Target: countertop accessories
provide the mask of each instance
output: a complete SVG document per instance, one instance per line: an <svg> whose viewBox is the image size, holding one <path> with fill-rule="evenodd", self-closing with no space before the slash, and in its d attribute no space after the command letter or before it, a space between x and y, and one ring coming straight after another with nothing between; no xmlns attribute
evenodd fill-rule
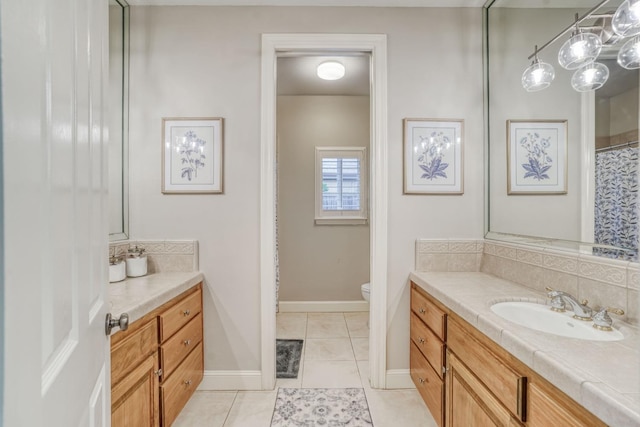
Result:
<svg viewBox="0 0 640 427"><path fill-rule="evenodd" d="M126 275L129 277L138 277L143 276L147 274L147 258L144 247L139 249L137 245L135 247L128 250L128 254L126 260Z"/></svg>
<svg viewBox="0 0 640 427"><path fill-rule="evenodd" d="M111 256L109 259L109 281L110 283L122 281L126 278L126 272L125 263L122 257Z"/></svg>

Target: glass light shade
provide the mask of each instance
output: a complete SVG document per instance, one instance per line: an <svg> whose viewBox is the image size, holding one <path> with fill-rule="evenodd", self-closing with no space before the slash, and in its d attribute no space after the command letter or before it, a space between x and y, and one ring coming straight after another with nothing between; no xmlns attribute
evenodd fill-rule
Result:
<svg viewBox="0 0 640 427"><path fill-rule="evenodd" d="M603 86L609 77L609 69L603 64L597 62L593 62L577 70L573 75L571 81L572 87L577 91L584 92L596 90Z"/></svg>
<svg viewBox="0 0 640 427"><path fill-rule="evenodd" d="M560 49L558 55L558 61L561 66L566 69L571 70L579 68L594 61L599 54L602 48L602 40L595 34L587 32L577 32L570 39L566 41Z"/></svg>
<svg viewBox="0 0 640 427"><path fill-rule="evenodd" d="M529 92L533 92L545 89L551 84L555 76L555 72L553 68L549 63L541 62L536 57L532 64L524 72L522 76L522 85L525 90Z"/></svg>
<svg viewBox="0 0 640 427"><path fill-rule="evenodd" d="M335 61L327 61L318 65L317 70L317 74L319 78L326 80L337 80L342 78L345 74L345 69L344 65L339 62Z"/></svg>
<svg viewBox="0 0 640 427"><path fill-rule="evenodd" d="M639 35L629 40L620 48L617 59L618 64L622 67L629 70L638 69L640 68L640 35Z"/></svg>
<svg viewBox="0 0 640 427"><path fill-rule="evenodd" d="M640 34L640 0L625 0L617 9L612 19L612 26L615 33L623 37L627 37Z"/></svg>

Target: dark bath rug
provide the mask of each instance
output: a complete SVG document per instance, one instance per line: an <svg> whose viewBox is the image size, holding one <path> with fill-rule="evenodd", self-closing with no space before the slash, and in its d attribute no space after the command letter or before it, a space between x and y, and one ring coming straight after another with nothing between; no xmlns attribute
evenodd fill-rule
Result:
<svg viewBox="0 0 640 427"><path fill-rule="evenodd" d="M303 340L299 339L276 339L276 378L297 378L303 344Z"/></svg>

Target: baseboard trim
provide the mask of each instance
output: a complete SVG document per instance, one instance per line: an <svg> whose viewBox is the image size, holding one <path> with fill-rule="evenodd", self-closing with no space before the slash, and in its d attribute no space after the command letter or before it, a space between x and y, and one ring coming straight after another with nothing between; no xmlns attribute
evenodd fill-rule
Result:
<svg viewBox="0 0 640 427"><path fill-rule="evenodd" d="M410 376L410 369L391 369L386 371L386 389L407 389L416 388Z"/></svg>
<svg viewBox="0 0 640 427"><path fill-rule="evenodd" d="M197 390L206 391L243 390L262 390L262 371L219 371L205 370L203 379Z"/></svg>
<svg viewBox="0 0 640 427"><path fill-rule="evenodd" d="M361 301L279 301L279 311L282 312L362 312L369 311L369 303L363 300Z"/></svg>

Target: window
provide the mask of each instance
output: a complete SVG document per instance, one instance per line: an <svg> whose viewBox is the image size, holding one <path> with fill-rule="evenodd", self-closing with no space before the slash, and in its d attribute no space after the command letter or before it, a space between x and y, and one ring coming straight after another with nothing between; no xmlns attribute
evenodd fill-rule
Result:
<svg viewBox="0 0 640 427"><path fill-rule="evenodd" d="M368 201L367 197L366 151L365 147L316 147L316 189L316 204L315 224L367 224Z"/></svg>

